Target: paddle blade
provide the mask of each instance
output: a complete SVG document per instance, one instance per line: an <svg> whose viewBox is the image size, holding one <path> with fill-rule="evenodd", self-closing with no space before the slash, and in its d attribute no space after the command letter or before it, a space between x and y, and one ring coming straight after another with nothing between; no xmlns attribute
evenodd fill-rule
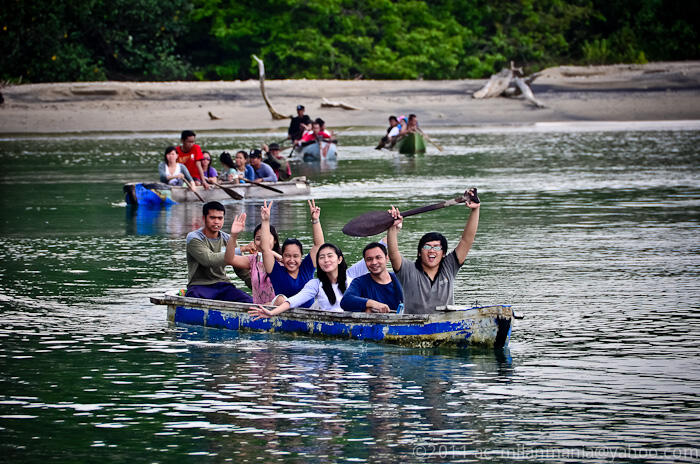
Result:
<svg viewBox="0 0 700 464"><path fill-rule="evenodd" d="M347 235L351 236L362 237L373 236L385 231L392 226L394 219L388 211L372 211L361 215L351 220L343 227L342 232Z"/></svg>

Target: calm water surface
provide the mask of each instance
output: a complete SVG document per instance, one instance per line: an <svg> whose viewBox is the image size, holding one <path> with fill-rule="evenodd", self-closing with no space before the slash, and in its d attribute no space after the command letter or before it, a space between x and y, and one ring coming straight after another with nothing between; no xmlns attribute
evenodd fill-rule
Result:
<svg viewBox="0 0 700 464"><path fill-rule="evenodd" d="M526 318L516 323L509 350L418 350L352 341L321 340L272 334L242 334L167 324L164 307L150 305L148 296L186 285L185 234L200 225L200 206L183 204L157 211L127 209L120 192L123 182L153 178L164 147L176 141L176 134L4 138L0 142L0 259L0 460L10 462L352 462L364 461L455 462L695 462L700 460L700 316L700 236L700 130L546 131L465 129L434 134L445 150L414 158L370 149L379 133L350 132L343 135L340 162L297 169L311 179L327 240L340 244L351 261L359 258L366 239L344 237L338 230L354 215L393 204L405 209L454 197L470 186L478 186L483 203L478 238L458 279L456 300L462 303L510 303ZM455 246L467 216L465 207L454 207L407 219L400 237L403 255L414 256L417 239L428 230L441 230ZM305 197L276 201L272 219L282 236L296 236L310 245L311 233ZM197 140L213 153L281 139L283 134L203 133ZM259 202L229 202L227 227L234 214L247 211L249 231L259 220Z"/></svg>

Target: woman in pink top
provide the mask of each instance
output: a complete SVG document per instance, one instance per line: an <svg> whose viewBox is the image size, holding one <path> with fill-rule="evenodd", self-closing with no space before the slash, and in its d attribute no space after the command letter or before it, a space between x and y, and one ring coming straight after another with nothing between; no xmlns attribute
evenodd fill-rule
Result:
<svg viewBox="0 0 700 464"><path fill-rule="evenodd" d="M250 270L251 286L253 302L257 304L269 304L275 297L275 292L268 275L264 267L260 250L262 250L261 243L261 224L258 224L254 230L254 240L255 252L246 256L236 255L235 251L238 234L245 229L245 224L246 214L244 213L235 217L231 227L231 237L227 245L225 256L225 262L237 268ZM279 242L277 233L273 226L270 226L272 245L273 252L278 260L281 259Z"/></svg>

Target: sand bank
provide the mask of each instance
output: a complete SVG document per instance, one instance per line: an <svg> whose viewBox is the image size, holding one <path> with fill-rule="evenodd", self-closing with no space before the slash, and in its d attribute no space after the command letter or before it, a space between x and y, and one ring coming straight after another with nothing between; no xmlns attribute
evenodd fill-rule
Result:
<svg viewBox="0 0 700 464"><path fill-rule="evenodd" d="M268 95L274 108L281 113L292 115L297 104L304 104L312 117L323 117L331 127L385 127L388 114L418 113L423 128L457 126L526 124L556 122L595 121L637 121L700 120L700 62L673 62L642 65L625 65L586 67L561 66L543 71L533 83L533 92L547 107L539 110L522 99L499 98L475 101L470 95L487 80L413 81L269 80L265 82ZM37 84L10 86L1 89L5 101L0 107L0 132L7 134L86 132L148 131L177 132L187 127L196 131L219 130L283 130L288 124L288 120L273 120L262 99L258 80L243 81L193 82L113 82ZM320 107L323 98L344 102L362 109L357 111ZM211 119L210 113L220 119Z"/></svg>

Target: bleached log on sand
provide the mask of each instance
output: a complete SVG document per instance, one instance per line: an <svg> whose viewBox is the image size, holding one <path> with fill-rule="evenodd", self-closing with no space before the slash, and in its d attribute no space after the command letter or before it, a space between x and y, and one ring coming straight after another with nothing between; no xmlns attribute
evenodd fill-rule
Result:
<svg viewBox="0 0 700 464"><path fill-rule="evenodd" d="M535 98L534 94L531 89L522 78L518 77L514 77L513 81L516 86L520 91L525 98L532 103L538 108L545 108L545 105Z"/></svg>
<svg viewBox="0 0 700 464"><path fill-rule="evenodd" d="M503 68L499 73L492 75L487 83L480 89L473 93L472 97L477 99L492 98L500 95L508 88L513 77L513 70Z"/></svg>
<svg viewBox="0 0 700 464"><path fill-rule="evenodd" d="M343 102L333 102L328 100L324 97L322 100L321 107L338 107L347 110L360 110L361 108L350 105Z"/></svg>

